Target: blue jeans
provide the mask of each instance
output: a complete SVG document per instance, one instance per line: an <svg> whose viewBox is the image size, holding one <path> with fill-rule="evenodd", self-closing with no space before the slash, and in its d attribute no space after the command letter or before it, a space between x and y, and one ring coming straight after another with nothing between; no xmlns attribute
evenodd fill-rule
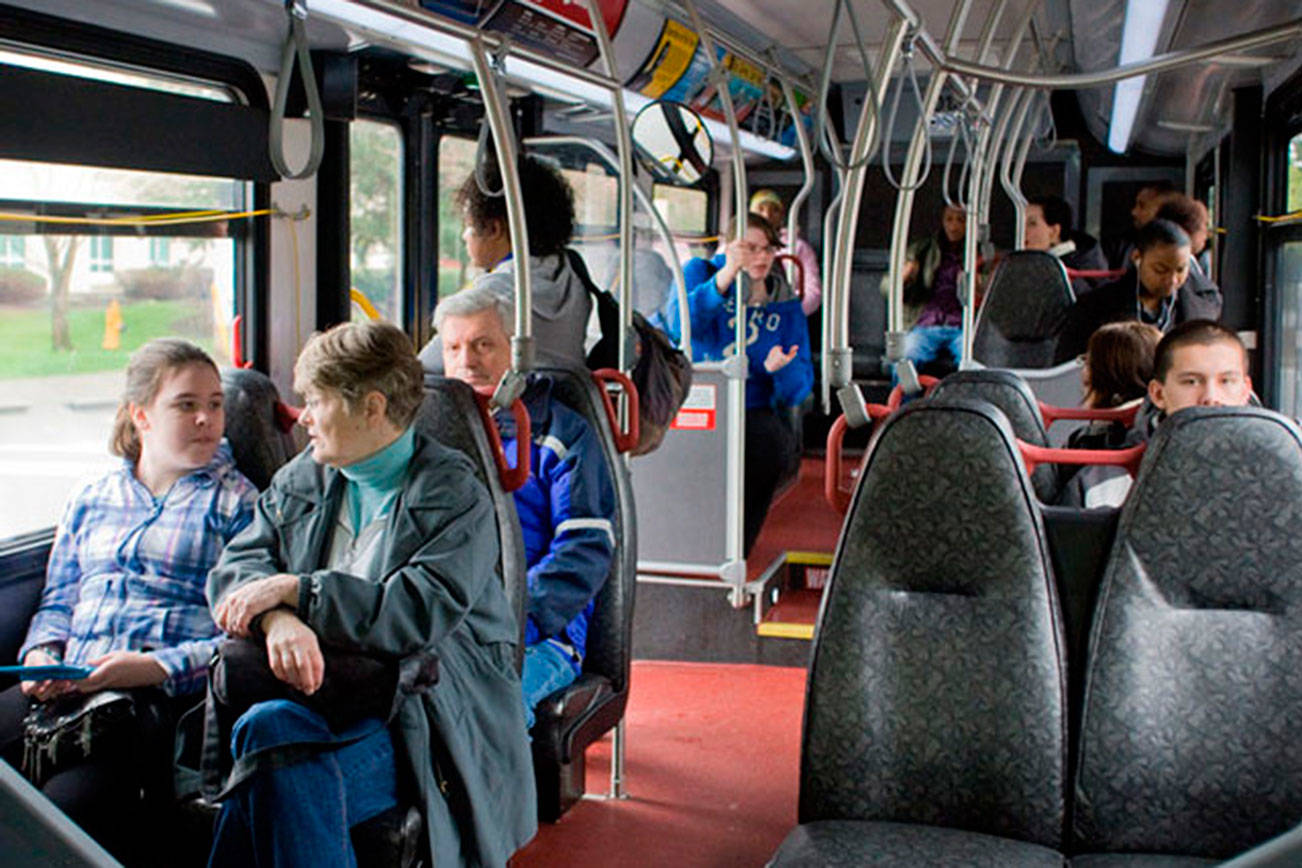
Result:
<svg viewBox="0 0 1302 868"><path fill-rule="evenodd" d="M326 749L303 761L257 773L223 803L216 827L209 868L284 868L289 865L314 868L355 867L357 863L349 835L350 828L396 805L396 771L393 744L384 722L368 718L336 734L317 713L287 699L257 703L241 716L233 729L231 747L236 759L255 751L288 744L356 740L333 750Z"/></svg>
<svg viewBox="0 0 1302 868"><path fill-rule="evenodd" d="M551 641L545 640L537 644L526 647L522 673L522 692L526 718L526 728L531 730L535 722L534 708L548 695L574 682L578 675L569 653Z"/></svg>
<svg viewBox="0 0 1302 868"><path fill-rule="evenodd" d="M962 329L958 326L915 326L905 335L903 347L903 357L913 362L915 368L926 362L937 360L942 348L947 347L956 365L960 362L962 351ZM893 366L892 371L892 386L898 384L898 375Z"/></svg>

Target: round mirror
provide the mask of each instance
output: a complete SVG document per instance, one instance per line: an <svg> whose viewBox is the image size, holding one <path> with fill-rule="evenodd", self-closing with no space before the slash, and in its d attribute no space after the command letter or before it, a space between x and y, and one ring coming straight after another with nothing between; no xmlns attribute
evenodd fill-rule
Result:
<svg viewBox="0 0 1302 868"><path fill-rule="evenodd" d="M645 166L657 177L679 184L693 184L699 181L710 168L713 158L713 141L701 118L691 109L681 103L658 101L642 107L633 121L631 132L636 151Z"/></svg>

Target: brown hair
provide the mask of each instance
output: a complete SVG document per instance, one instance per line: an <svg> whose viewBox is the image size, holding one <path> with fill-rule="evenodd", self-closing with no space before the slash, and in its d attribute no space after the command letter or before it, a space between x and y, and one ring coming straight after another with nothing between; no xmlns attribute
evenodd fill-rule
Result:
<svg viewBox="0 0 1302 868"><path fill-rule="evenodd" d="M140 461L141 441L131 415L132 406L148 406L155 399L165 377L174 371L191 364L207 365L217 374L217 366L206 352L190 342L176 338L157 338L146 343L130 355L126 373L126 383L120 403L115 415L109 442L110 452L134 462Z"/></svg>
<svg viewBox="0 0 1302 868"><path fill-rule="evenodd" d="M1208 213L1205 207L1196 200L1183 194L1175 193L1166 198L1156 213L1155 218L1167 220L1182 228L1189 237L1207 229Z"/></svg>
<svg viewBox="0 0 1302 868"><path fill-rule="evenodd" d="M1153 379L1164 381L1174 361L1174 352L1181 347L1191 345L1209 346L1223 342L1232 344L1238 347L1243 357L1245 373L1248 365L1246 348L1235 331L1212 320L1197 319L1187 321L1176 326L1161 339L1155 351Z"/></svg>
<svg viewBox="0 0 1302 868"><path fill-rule="evenodd" d="M1153 373L1155 350L1162 335L1156 327L1138 321L1111 322L1095 330L1089 341L1086 359L1088 384L1085 404L1093 408L1106 408L1115 407L1144 396Z"/></svg>
<svg viewBox="0 0 1302 868"><path fill-rule="evenodd" d="M374 321L361 323L343 323L310 337L294 365L294 388L300 392L309 387L335 391L343 397L351 412L358 412L367 394L375 390L386 398L386 417L398 428L405 429L414 419L423 399L423 371L409 338L402 330L389 323Z"/></svg>
<svg viewBox="0 0 1302 868"><path fill-rule="evenodd" d="M775 251L782 246L777 231L764 217L752 211L746 213L746 221L747 229L753 228L763 230L769 244ZM729 220L726 234L723 240L725 243L734 239L736 235L737 225L736 216Z"/></svg>

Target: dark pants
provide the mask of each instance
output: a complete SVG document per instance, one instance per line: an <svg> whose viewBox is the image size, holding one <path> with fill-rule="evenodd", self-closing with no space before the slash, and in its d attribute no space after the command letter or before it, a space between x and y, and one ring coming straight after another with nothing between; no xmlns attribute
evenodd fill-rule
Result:
<svg viewBox="0 0 1302 868"><path fill-rule="evenodd" d="M744 553L749 555L762 528L779 481L790 472L799 459L799 447L789 426L777 411L769 408L748 408L746 415L745 446Z"/></svg>
<svg viewBox="0 0 1302 868"><path fill-rule="evenodd" d="M161 803L170 799L170 793L151 793L155 799L142 799L142 789L156 790L163 763L169 773L173 743L173 728L166 724L160 732L147 736L137 750L114 751L53 774L41 787L44 794L76 823L121 861L129 865L165 864L154 860L156 847L160 842L159 828L165 821L158 813ZM30 707L30 701L16 685L0 693L0 756L16 768L21 768L23 756L23 720Z"/></svg>

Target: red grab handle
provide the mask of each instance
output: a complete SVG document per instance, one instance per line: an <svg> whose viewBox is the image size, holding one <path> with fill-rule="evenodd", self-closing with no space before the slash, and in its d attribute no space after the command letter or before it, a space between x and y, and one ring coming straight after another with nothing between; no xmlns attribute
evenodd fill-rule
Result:
<svg viewBox="0 0 1302 868"><path fill-rule="evenodd" d="M1133 424L1140 405L1136 404L1131 407L1098 409L1079 407L1075 408L1054 406L1041 402L1037 402L1046 427L1047 428L1057 421L1062 420L1101 421L1120 421L1128 428Z"/></svg>
<svg viewBox="0 0 1302 868"><path fill-rule="evenodd" d="M521 399L517 399L512 403L510 410L515 421L517 450L516 466L512 468L508 465L500 433L489 411L490 397L476 392L475 397L481 421L489 437L500 482L505 492L512 492L522 487L527 480L531 471L531 421Z"/></svg>
<svg viewBox="0 0 1302 868"><path fill-rule="evenodd" d="M900 408L903 401L903 388L902 384L897 384L892 390L888 398L886 406L892 412ZM918 377L919 384L924 388L923 396L929 395L934 388L940 381L938 378L928 375L923 375L919 374Z"/></svg>
<svg viewBox="0 0 1302 868"><path fill-rule="evenodd" d="M1085 269L1081 270L1069 268L1066 269L1069 279L1081 278L1082 279L1101 279L1114 280L1124 275L1125 269L1112 270L1104 269Z"/></svg>
<svg viewBox="0 0 1302 868"><path fill-rule="evenodd" d="M274 406L273 410L275 423L282 432L287 434L291 432L294 426L298 421L302 412L302 408L287 404L279 399Z"/></svg>
<svg viewBox="0 0 1302 868"><path fill-rule="evenodd" d="M1125 468L1132 477L1136 476L1146 447L1146 442L1126 449L1114 450L1063 449L1041 447L1030 444L1018 439L1017 444L1027 468L1028 474L1033 472L1040 464L1051 463L1118 466Z"/></svg>
<svg viewBox="0 0 1302 868"><path fill-rule="evenodd" d="M798 257L792 254L779 254L774 257L775 263L783 263L790 262L795 266L797 275L793 290L797 298L803 299L804 293L805 277L803 264Z"/></svg>
<svg viewBox="0 0 1302 868"><path fill-rule="evenodd" d="M605 411L613 433L616 447L620 453L628 453L637 446L640 438L639 411L639 399L637 389L629 377L619 370L610 368L601 368L590 373L598 385ZM614 404L606 387L610 383L618 384L628 398L628 418L627 427L621 430Z"/></svg>
<svg viewBox="0 0 1302 868"><path fill-rule="evenodd" d="M841 484L843 469L843 441L848 425L845 415L840 414L829 429L826 444L824 493L826 501L843 516L848 511L853 491ZM866 408L874 425L894 412L888 406L879 404L867 404Z"/></svg>
<svg viewBox="0 0 1302 868"><path fill-rule="evenodd" d="M232 320L231 343L231 353L232 367L244 369L252 368L252 361L245 361L243 355L243 314L236 314Z"/></svg>

